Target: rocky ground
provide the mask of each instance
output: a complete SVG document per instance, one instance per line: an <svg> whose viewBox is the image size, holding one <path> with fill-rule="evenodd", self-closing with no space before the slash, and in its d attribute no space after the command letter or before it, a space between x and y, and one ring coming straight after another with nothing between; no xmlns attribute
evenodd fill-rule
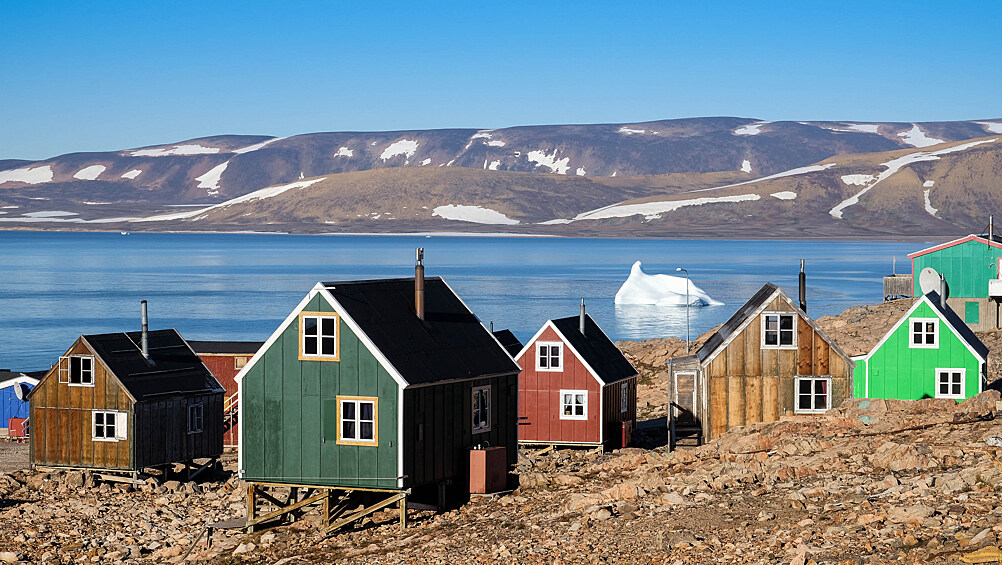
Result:
<svg viewBox="0 0 1002 565"><path fill-rule="evenodd" d="M511 492L476 498L460 508L442 512L411 510L409 528L400 530L393 511L380 513L348 530L326 538L318 532L318 512L307 513L302 520L248 535L239 529L219 529L196 544L188 560L211 563L573 563L918 563L997 562L1002 556L996 548L1002 535L1002 507L997 507L1002 480L1002 398L991 390L963 403L931 399L916 401L852 400L822 416L799 416L733 430L706 446L667 452L660 429L641 428L638 447L602 454L578 450L523 451L518 464L519 487ZM97 482L89 473L43 473L27 470L25 444L0 445L0 561L123 563L179 562L209 523L245 516L245 485L232 476L236 461L229 453L223 470L197 483L151 481L141 487ZM819 322L853 354L873 344L907 305L902 302L855 309ZM622 345L644 372L649 415L665 409L654 385L665 358L685 349L683 341L670 339ZM839 324L860 315L861 324Z"/></svg>

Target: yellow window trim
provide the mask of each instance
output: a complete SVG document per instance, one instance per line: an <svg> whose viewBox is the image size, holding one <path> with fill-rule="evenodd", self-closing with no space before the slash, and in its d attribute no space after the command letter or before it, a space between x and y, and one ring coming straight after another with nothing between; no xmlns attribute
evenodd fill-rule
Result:
<svg viewBox="0 0 1002 565"><path fill-rule="evenodd" d="M337 435L336 444L341 445L372 446L378 446L378 397L350 396L336 396L337 410ZM365 401L369 401L373 403L373 441L342 440L342 426L341 409L343 400Z"/></svg>
<svg viewBox="0 0 1002 565"><path fill-rule="evenodd" d="M340 318L338 314L334 312L316 312L304 311L299 314L297 329L299 346L298 352L299 354L298 359L305 361L339 361L340 353L340 339L341 335ZM335 357L325 356L305 355L304 350L303 318L307 316L317 316L330 318L334 318L336 321L337 332L335 338ZM318 349L321 343L318 340Z"/></svg>

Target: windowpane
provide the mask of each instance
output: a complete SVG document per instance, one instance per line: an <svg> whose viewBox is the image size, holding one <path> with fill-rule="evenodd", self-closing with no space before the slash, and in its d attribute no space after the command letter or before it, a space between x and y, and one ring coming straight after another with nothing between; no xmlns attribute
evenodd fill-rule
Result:
<svg viewBox="0 0 1002 565"><path fill-rule="evenodd" d="M342 419L347 420L354 420L356 411L355 410L355 403L352 401L342 401Z"/></svg>
<svg viewBox="0 0 1002 565"><path fill-rule="evenodd" d="M560 363L559 348L557 347L551 347L550 368L560 368Z"/></svg>
<svg viewBox="0 0 1002 565"><path fill-rule="evenodd" d="M322 352L324 355L328 355L332 356L336 355L336 338L332 337L322 337ZM311 339L316 339L314 338L308 338Z"/></svg>
<svg viewBox="0 0 1002 565"><path fill-rule="evenodd" d="M318 318L314 317L307 316L303 318L303 322L304 326L303 331L304 335L309 335L316 336L318 333Z"/></svg>
<svg viewBox="0 0 1002 565"><path fill-rule="evenodd" d="M776 316L766 316L766 322L765 320L766 327L766 331L770 331L770 332L778 330L778 321Z"/></svg>
<svg viewBox="0 0 1002 565"><path fill-rule="evenodd" d="M794 343L793 338L793 332L788 330L784 330L780 332L780 345L791 345Z"/></svg>
<svg viewBox="0 0 1002 565"><path fill-rule="evenodd" d="M106 419L108 420L105 425L105 438L111 438L115 437L115 417Z"/></svg>
<svg viewBox="0 0 1002 565"><path fill-rule="evenodd" d="M361 422L359 427L360 433L359 439L366 440L374 440L374 426L373 422L365 422Z"/></svg>
<svg viewBox="0 0 1002 565"><path fill-rule="evenodd" d="M800 394L805 394L809 395L811 392L811 381L807 379L803 379L799 381L799 390Z"/></svg>
<svg viewBox="0 0 1002 565"><path fill-rule="evenodd" d="M371 402L359 402L360 420L368 420L370 421L374 419L374 404Z"/></svg>
<svg viewBox="0 0 1002 565"><path fill-rule="evenodd" d="M780 329L785 330L792 330L793 326L793 317L785 315L780 317Z"/></svg>
<svg viewBox="0 0 1002 565"><path fill-rule="evenodd" d="M325 336L334 337L336 334L337 318L322 318L322 334Z"/></svg>
<svg viewBox="0 0 1002 565"><path fill-rule="evenodd" d="M803 410L811 410L811 394L802 394L798 396L798 409Z"/></svg>
<svg viewBox="0 0 1002 565"><path fill-rule="evenodd" d="M95 413L95 423L99 425L103 425L104 421L104 413L102 412L99 412Z"/></svg>
<svg viewBox="0 0 1002 565"><path fill-rule="evenodd" d="M548 368L548 346L541 345L538 346L539 362L539 366L542 368Z"/></svg>
<svg viewBox="0 0 1002 565"><path fill-rule="evenodd" d="M355 421L351 420L346 420L342 422L342 439L356 439L355 432Z"/></svg>
<svg viewBox="0 0 1002 565"><path fill-rule="evenodd" d="M961 395L961 386L959 383L955 383L951 386L953 386L952 394L957 396Z"/></svg>
<svg viewBox="0 0 1002 565"><path fill-rule="evenodd" d="M308 355L316 355L318 352L318 338L314 337L304 337L304 353Z"/></svg>

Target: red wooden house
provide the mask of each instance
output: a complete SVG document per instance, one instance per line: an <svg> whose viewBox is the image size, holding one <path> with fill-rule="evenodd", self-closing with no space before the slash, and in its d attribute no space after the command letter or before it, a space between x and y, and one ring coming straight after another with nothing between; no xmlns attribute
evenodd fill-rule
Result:
<svg viewBox="0 0 1002 565"><path fill-rule="evenodd" d="M589 315L585 314L582 306L582 315L547 321L516 356L516 361L523 369L519 382L519 442L529 444L582 445L616 448L627 445L636 421L637 371Z"/></svg>
<svg viewBox="0 0 1002 565"><path fill-rule="evenodd" d="M238 428L237 424L238 412L236 375L262 346L264 342L206 341L194 341L189 340L188 344L225 389L224 408L224 447L238 447Z"/></svg>

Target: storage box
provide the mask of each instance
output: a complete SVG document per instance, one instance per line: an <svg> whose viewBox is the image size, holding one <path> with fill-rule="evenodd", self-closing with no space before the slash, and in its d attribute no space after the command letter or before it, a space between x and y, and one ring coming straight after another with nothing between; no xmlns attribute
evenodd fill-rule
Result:
<svg viewBox="0 0 1002 565"><path fill-rule="evenodd" d="M470 493L477 493L482 494L502 491L507 485L507 472L506 449L502 447L489 447L491 448L470 450Z"/></svg>

